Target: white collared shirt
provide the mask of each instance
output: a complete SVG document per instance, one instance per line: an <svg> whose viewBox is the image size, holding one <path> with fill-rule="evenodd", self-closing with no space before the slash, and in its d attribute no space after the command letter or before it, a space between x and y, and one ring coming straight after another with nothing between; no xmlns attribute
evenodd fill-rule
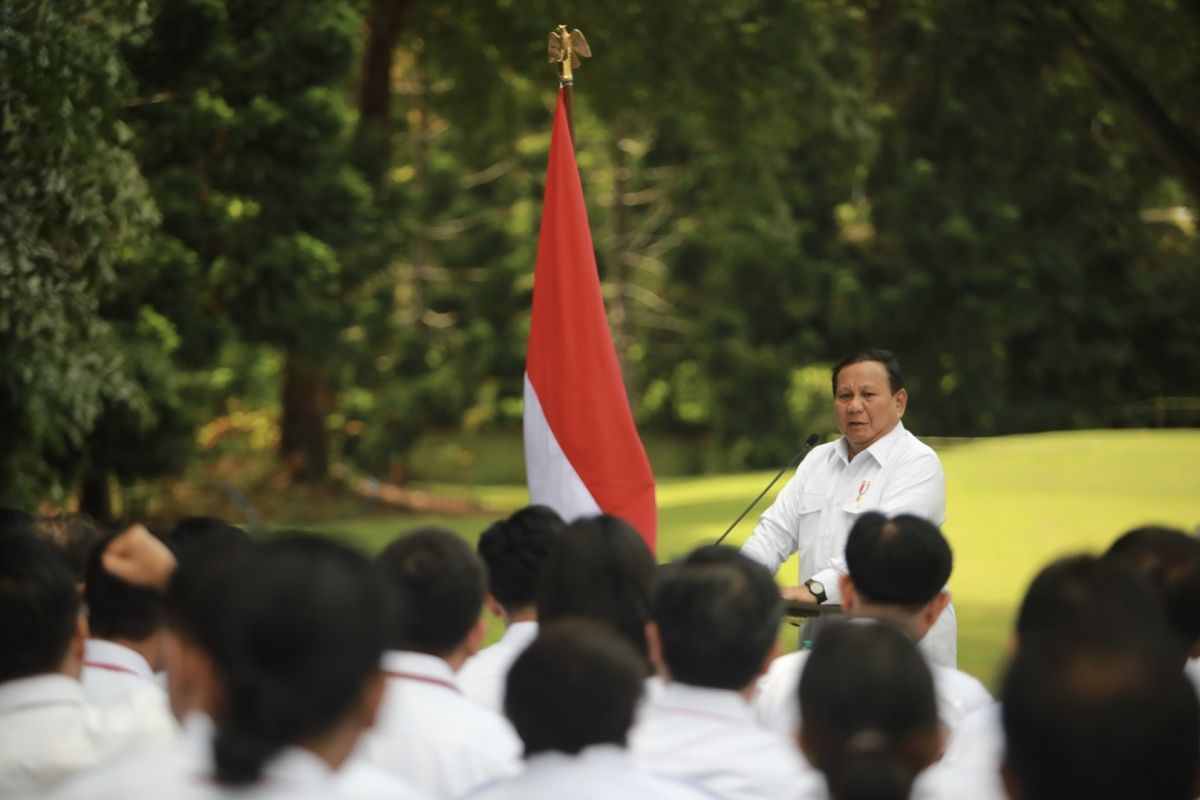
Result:
<svg viewBox="0 0 1200 800"><path fill-rule="evenodd" d="M668 681L660 697L645 706L630 736L630 748L636 763L644 769L667 774L703 786L712 793L731 800L793 797L806 785L822 778L801 759L793 739L782 737L757 725L751 705L736 691L706 688Z"/></svg>
<svg viewBox="0 0 1200 800"><path fill-rule="evenodd" d="M960 722L943 758L921 773L914 784L912 796L924 800L958 800L965 797L974 800L1004 800L1008 797L999 774L1004 748L1004 737L999 703L993 703L964 716Z"/></svg>
<svg viewBox="0 0 1200 800"><path fill-rule="evenodd" d="M388 677L388 684L376 726L364 739L359 752L367 760L402 777L433 796L451 800L492 779L517 773L520 769L521 743L507 720L467 699L460 691L453 671L443 659L422 653L390 651L384 654L383 665Z"/></svg>
<svg viewBox="0 0 1200 800"><path fill-rule="evenodd" d="M465 796L471 800L561 800L566 797L575 800L608 800L612 798L635 798L647 800L699 800L718 797L703 788L669 776L651 773L636 766L625 749L612 745L593 745L574 756L558 752L538 754L529 758L524 771L516 776L498 780L481 787Z"/></svg>
<svg viewBox="0 0 1200 800"><path fill-rule="evenodd" d="M164 706L167 702L167 697L149 663L141 654L130 648L108 640L89 638L86 642L81 682L87 701L97 705L105 705L121 699L132 692L153 688L161 692Z"/></svg>
<svg viewBox="0 0 1200 800"><path fill-rule="evenodd" d="M249 800L302 797L365 800L428 800L428 796L376 767L351 759L336 771L309 750L289 746L264 766L262 779L251 786L232 788L223 787L215 782L212 751L213 721L201 713L191 713L183 721L181 737L170 744L103 767L70 783L54 796L54 800L211 800L227 797Z"/></svg>
<svg viewBox="0 0 1200 800"><path fill-rule="evenodd" d="M458 684L467 698L498 714L503 714L503 704L506 678L511 665L525 648L536 639L538 628L537 621L523 621L510 624L501 639L493 645L483 649L467 660L457 674Z"/></svg>
<svg viewBox="0 0 1200 800"><path fill-rule="evenodd" d="M88 705L78 680L59 674L45 674L0 683L0 797L15 798L42 796L73 776L102 764L169 740L174 736L173 720L168 723L147 711L144 696L136 696L103 708Z"/></svg>
<svg viewBox="0 0 1200 800"><path fill-rule="evenodd" d="M798 690L801 675L810 651L798 651L781 656L773 661L767 673L759 680L753 702L757 717L764 726L782 735L794 735L800 721ZM952 742L961 721L968 715L993 704L993 698L980 681L961 671L930 663L930 670L933 678L940 719L950 733Z"/></svg>

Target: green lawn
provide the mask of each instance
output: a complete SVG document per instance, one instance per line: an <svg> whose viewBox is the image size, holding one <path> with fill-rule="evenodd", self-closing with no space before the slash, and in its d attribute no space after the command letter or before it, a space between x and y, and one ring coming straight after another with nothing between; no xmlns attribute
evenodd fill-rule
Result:
<svg viewBox="0 0 1200 800"><path fill-rule="evenodd" d="M1068 552L1103 549L1117 534L1142 523L1163 523L1191 529L1200 523L1200 484L1195 465L1200 462L1200 430L1066 432L980 439L945 447L940 453L947 477L948 515L945 531L955 549L956 563L951 585L959 616L959 667L994 685L1015 607L1033 574L1048 560ZM659 558L664 561L686 552L695 545L713 541L769 480L773 471L694 478L669 478L659 481ZM470 517L356 518L327 525L330 529L344 532L374 550L408 527L441 523L474 540L493 515ZM528 499L523 486L473 487L470 495L500 512L522 506ZM753 529L753 512L730 536L728 542L739 545ZM794 561L780 569L781 582L796 580ZM465 492L461 488L439 486L440 491Z"/></svg>

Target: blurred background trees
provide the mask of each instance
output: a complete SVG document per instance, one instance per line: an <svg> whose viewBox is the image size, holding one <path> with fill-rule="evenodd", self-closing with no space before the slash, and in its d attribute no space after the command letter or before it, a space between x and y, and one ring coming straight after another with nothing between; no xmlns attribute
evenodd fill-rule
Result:
<svg viewBox="0 0 1200 800"><path fill-rule="evenodd" d="M614 337L643 431L706 444L689 468L762 466L786 458L810 430L831 431L827 366L848 348L871 343L898 351L909 375L911 427L922 434L954 436L1113 425L1198 424L1198 411L1173 416L1167 398L1200 396L1200 283L1195 211L1200 194L1200 13L1183 0L1036 3L1017 0L621 2L582 18L547 0L496 3L310 0L16 0L0 9L0 504L30 505L36 498L79 493L86 507L107 516L108 487L179 469L247 409L272 420L270 440L290 481L325 481L333 464L402 482L412 474L412 449L429 431L517 432L530 293L555 80L544 59L546 33L559 21L583 28L596 55L578 73L575 140Z"/></svg>

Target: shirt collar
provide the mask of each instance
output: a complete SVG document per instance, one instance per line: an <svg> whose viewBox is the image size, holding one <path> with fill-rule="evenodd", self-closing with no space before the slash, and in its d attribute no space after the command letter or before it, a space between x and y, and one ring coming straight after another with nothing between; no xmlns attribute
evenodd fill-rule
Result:
<svg viewBox="0 0 1200 800"><path fill-rule="evenodd" d="M531 643L536 639L538 631L538 623L535 621L523 621L510 624L504 634L501 640L507 644L523 647Z"/></svg>
<svg viewBox="0 0 1200 800"><path fill-rule="evenodd" d="M82 687L78 680L59 673L48 673L30 677L11 680L0 684L0 714L20 710L27 707L64 704L85 705Z"/></svg>
<svg viewBox="0 0 1200 800"><path fill-rule="evenodd" d="M868 453L881 466L885 466L890 456L894 451L899 441L907 433L901 419L893 429L870 446L856 455L856 458ZM848 443L844 435L836 443L835 451L844 463L849 464L848 449Z"/></svg>
<svg viewBox="0 0 1200 800"><path fill-rule="evenodd" d="M697 686L676 682L667 682L660 695L653 703L655 710L710 717L718 717L733 721L755 724L754 712L747 700L738 691Z"/></svg>
<svg viewBox="0 0 1200 800"><path fill-rule="evenodd" d="M86 640L84 661L85 668L107 669L131 673L151 681L156 679L149 663L141 654L130 648L108 640L90 638Z"/></svg>
<svg viewBox="0 0 1200 800"><path fill-rule="evenodd" d="M586 764L600 766L618 772L630 772L636 770L632 758L626 749L614 744L596 744L584 748L577 756L555 751L542 752L527 758L527 771L534 772L552 770L575 764Z"/></svg>
<svg viewBox="0 0 1200 800"><path fill-rule="evenodd" d="M293 787L302 788L307 792L327 784L337 775L329 764L312 752L300 747L292 746L286 748L266 764L263 771L263 783L274 784L291 791Z"/></svg>
<svg viewBox="0 0 1200 800"><path fill-rule="evenodd" d="M408 651L391 650L383 653L382 668L392 677L397 673L414 676L432 683L448 683L452 689L458 689L455 673L444 659L432 655Z"/></svg>

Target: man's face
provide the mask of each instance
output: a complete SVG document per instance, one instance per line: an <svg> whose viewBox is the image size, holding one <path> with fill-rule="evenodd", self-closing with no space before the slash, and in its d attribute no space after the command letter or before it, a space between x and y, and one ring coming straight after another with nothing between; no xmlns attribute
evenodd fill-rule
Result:
<svg viewBox="0 0 1200 800"><path fill-rule="evenodd" d="M865 361L843 367L838 374L835 396L835 406L838 428L848 441L850 454L854 455L869 447L896 427L906 408L907 395L904 389L892 394L885 366L879 361Z"/></svg>

